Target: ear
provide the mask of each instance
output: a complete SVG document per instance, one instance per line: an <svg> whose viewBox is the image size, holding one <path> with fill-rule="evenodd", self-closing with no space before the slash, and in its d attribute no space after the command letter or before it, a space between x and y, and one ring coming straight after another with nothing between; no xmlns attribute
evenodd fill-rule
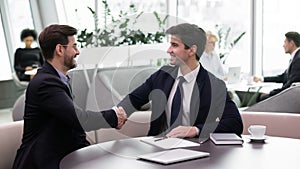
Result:
<svg viewBox="0 0 300 169"><path fill-rule="evenodd" d="M58 44L57 44L55 48L55 51L54 51L58 56L62 56L64 51L63 46L62 46Z"/></svg>
<svg viewBox="0 0 300 169"><path fill-rule="evenodd" d="M197 51L197 46L196 45L192 45L192 47L190 47L191 51L195 56Z"/></svg>

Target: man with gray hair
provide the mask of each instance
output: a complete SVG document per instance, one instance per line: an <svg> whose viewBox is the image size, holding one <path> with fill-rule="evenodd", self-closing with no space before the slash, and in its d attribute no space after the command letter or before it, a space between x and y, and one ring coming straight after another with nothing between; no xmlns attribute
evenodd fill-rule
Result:
<svg viewBox="0 0 300 169"><path fill-rule="evenodd" d="M193 24L183 23L169 28L166 33L171 35L170 40L170 46L167 51L170 55L170 65L164 66L150 76L145 82L130 93L117 105L123 107L128 116L137 110L140 110L143 105L151 101L152 107L151 121L150 128L148 132L149 136L163 135L169 137L194 137L201 136L204 132L207 138L207 133L214 132L235 133L239 136L243 130L243 124L238 110L236 106L229 96L225 85L223 81L217 78L206 70L200 65L199 60L205 48L206 40L206 35L204 30Z"/></svg>

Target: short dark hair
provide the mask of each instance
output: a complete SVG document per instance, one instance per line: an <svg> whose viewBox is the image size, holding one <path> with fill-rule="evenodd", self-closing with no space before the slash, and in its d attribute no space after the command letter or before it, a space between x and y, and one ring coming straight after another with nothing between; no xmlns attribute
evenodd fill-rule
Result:
<svg viewBox="0 0 300 169"><path fill-rule="evenodd" d="M32 36L35 42L37 39L37 32L35 30L27 28L28 29L23 29L20 36L21 41L25 40L23 39L30 36Z"/></svg>
<svg viewBox="0 0 300 169"><path fill-rule="evenodd" d="M288 32L285 34L285 38L286 37L288 41L293 41L298 48L300 45L300 34L297 32Z"/></svg>
<svg viewBox="0 0 300 169"><path fill-rule="evenodd" d="M72 36L77 34L77 29L68 25L62 25L54 24L47 27L40 33L39 38L39 44L41 48L43 55L46 60L52 60L53 58L54 51L56 47L57 44L67 45L69 43L68 38L68 36Z"/></svg>
<svg viewBox="0 0 300 169"><path fill-rule="evenodd" d="M207 38L204 30L196 25L195 24L183 23L181 24L179 24L171 27L165 32L168 34L177 36L183 43L185 45L185 49L188 49L194 45L198 46L197 47L196 55L196 59L199 60L203 53L204 52Z"/></svg>

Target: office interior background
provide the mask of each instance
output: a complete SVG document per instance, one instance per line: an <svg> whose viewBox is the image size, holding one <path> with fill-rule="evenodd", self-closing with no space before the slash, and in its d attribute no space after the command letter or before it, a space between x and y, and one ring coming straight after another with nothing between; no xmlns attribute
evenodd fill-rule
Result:
<svg viewBox="0 0 300 169"><path fill-rule="evenodd" d="M107 0L112 15L117 17L120 10L126 11L130 4L134 4L138 13L142 11L146 13L158 12L159 14L172 16L178 20L196 24L205 30L217 33L216 25L220 25L225 28L230 28L229 41L234 39L242 32L246 32L245 34L231 51L226 60L225 64L231 66L241 66L243 75L273 75L283 72L286 68L290 59L289 55L284 53L283 44L285 38L284 34L289 31L300 31L300 26L297 21L300 15L297 11L300 3L296 0L190 0ZM20 32L25 28L30 28L35 29L39 33L43 28L52 23L67 24L71 25L81 30L87 29L92 31L95 27L94 20L92 15L88 8L89 7L96 11L99 17L99 23L103 23L104 9L103 1L92 0L0 0L0 7L1 14L0 21L0 56L1 60L0 65L0 89L4 96L0 100L0 108L4 108L11 107L18 94L8 93L14 89L9 90L10 85L8 85L12 80L14 53L17 48L24 46L20 40ZM6 95L12 95L12 98ZM100 27L105 25L99 24Z"/></svg>

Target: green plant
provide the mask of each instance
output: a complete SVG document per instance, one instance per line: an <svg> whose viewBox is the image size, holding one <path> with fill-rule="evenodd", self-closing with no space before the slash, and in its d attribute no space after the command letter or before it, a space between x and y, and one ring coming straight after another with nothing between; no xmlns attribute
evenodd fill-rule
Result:
<svg viewBox="0 0 300 169"><path fill-rule="evenodd" d="M134 27L137 22L139 18L143 13L142 11L133 17L129 18L129 13L136 13L137 11L134 4L129 5L129 10L125 12L121 10L119 13L118 18L114 18L111 14L111 11L106 0L101 1L103 2L105 14L104 18L103 29L99 28L98 23L99 19L97 14L92 8L88 7L89 10L93 16L94 21L95 25L95 29L90 32L86 29L80 31L77 37L82 47L88 47L111 46L117 46L126 45L141 44L162 43L164 39L165 35L165 31L164 26L168 17L168 15L161 19L157 12L153 12L158 24L159 28L160 29L153 33L151 32L146 33L138 29L134 29ZM109 20L110 20L110 24L107 24Z"/></svg>
<svg viewBox="0 0 300 169"><path fill-rule="evenodd" d="M245 34L247 32L243 32L238 36L233 41L229 42L229 38L228 40L231 31L231 27L225 28L224 27L220 25L216 25L215 27L217 30L218 41L219 55L220 58L224 64L228 56L231 51Z"/></svg>

